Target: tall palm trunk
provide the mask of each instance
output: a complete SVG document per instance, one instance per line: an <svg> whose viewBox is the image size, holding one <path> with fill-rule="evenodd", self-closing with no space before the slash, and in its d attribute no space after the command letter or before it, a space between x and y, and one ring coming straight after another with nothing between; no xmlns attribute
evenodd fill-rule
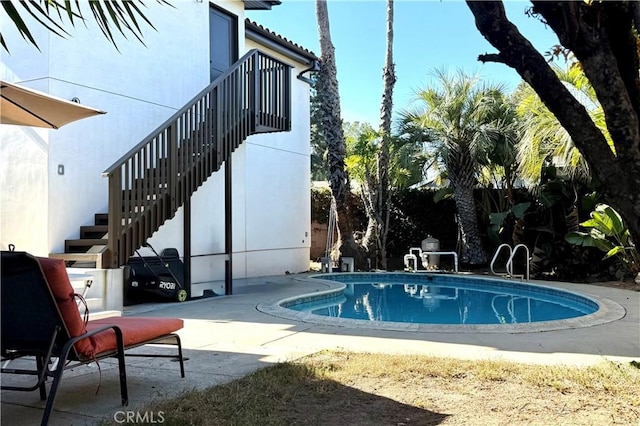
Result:
<svg viewBox="0 0 640 426"><path fill-rule="evenodd" d="M462 253L460 262L472 265L481 265L486 263L487 259L480 235L477 221L473 191L473 187L457 187L454 193L458 221L461 234Z"/></svg>
<svg viewBox="0 0 640 426"><path fill-rule="evenodd" d="M355 257L357 266L363 260L359 258L359 251L353 235L354 228L349 210L349 202L350 192L348 175L345 169L345 158L346 148L342 125L339 90L337 76L334 47L331 40L327 4L326 0L316 0L316 10L321 53L320 64L320 70L318 74L318 90L322 92L320 107L320 112L322 119L322 127L327 145L329 169L329 183L336 206L336 222L338 230L338 251L341 256Z"/></svg>
<svg viewBox="0 0 640 426"><path fill-rule="evenodd" d="M487 263L487 256L483 246L478 226L473 189L476 183L474 171L474 163L469 152L468 147L464 149L452 150L448 154L449 174L449 178L454 188L454 198L456 206L457 218L461 236L461 263L473 265L481 265Z"/></svg>
<svg viewBox="0 0 640 426"><path fill-rule="evenodd" d="M393 103L393 91L396 80L395 69L393 61L393 40L394 0L387 0L386 17L386 37L387 43L386 47L385 64L383 70L383 88L380 112L380 145L376 157L376 180L370 187L372 202L372 208L368 209L368 224L363 244L371 254L375 255L376 265L380 264L383 270L387 268L386 242L388 233L391 199L389 172L390 152L391 123Z"/></svg>
<svg viewBox="0 0 640 426"><path fill-rule="evenodd" d="M394 4L393 0L387 0L387 30L386 34L387 46L385 60L385 66L383 70L383 88L380 115L381 120L380 124L381 144L377 160L378 182L379 187L378 194L378 202L376 218L378 222L379 235L378 236L379 256L382 268L386 270L387 264L386 242L387 240L391 198L389 172L389 166L392 110L393 106L393 91L396 80L395 69L393 61L393 42Z"/></svg>

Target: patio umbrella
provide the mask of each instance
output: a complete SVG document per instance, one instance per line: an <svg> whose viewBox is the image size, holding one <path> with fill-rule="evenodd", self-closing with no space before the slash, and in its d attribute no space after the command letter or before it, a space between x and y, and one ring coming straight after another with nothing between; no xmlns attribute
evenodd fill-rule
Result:
<svg viewBox="0 0 640 426"><path fill-rule="evenodd" d="M7 124L40 127L57 129L64 125L77 120L100 114L104 114L105 112L56 97L28 88L0 80L0 124Z"/></svg>

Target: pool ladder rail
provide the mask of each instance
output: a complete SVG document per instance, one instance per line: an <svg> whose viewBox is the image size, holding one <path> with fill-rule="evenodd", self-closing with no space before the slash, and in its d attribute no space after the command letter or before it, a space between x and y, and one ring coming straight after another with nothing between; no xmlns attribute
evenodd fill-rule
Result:
<svg viewBox="0 0 640 426"><path fill-rule="evenodd" d="M530 278L530 253L528 247L524 244L518 244L512 248L509 244L504 243L499 246L496 251L491 262L490 268L492 274L509 278L519 278L528 281ZM514 274L513 269L514 258L519 249L524 249L526 256L526 269L525 274ZM495 272L495 264L501 251L506 248L509 252L509 256L506 265L506 272Z"/></svg>

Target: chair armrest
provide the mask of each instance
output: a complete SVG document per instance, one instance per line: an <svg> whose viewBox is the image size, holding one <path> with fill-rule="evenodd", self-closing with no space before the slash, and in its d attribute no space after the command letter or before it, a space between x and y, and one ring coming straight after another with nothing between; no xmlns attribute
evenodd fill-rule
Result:
<svg viewBox="0 0 640 426"><path fill-rule="evenodd" d="M124 353L124 344L122 330L116 325L105 325L105 326L89 331L83 334L69 339L65 344L61 350L61 354L66 359L68 358L68 354L75 343L85 338L101 333L110 329L113 329L116 335L117 351L99 354L95 354L95 359L112 355L115 353ZM85 358L79 356L79 360L89 360L92 358Z"/></svg>

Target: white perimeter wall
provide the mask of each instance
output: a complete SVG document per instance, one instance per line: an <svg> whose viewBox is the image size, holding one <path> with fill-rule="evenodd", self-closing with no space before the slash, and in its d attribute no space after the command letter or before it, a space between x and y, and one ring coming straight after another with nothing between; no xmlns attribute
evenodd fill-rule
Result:
<svg viewBox="0 0 640 426"><path fill-rule="evenodd" d="M104 37L91 19L71 31L72 36L66 40L50 34L33 24L41 52L25 43L8 22L0 22L12 54L2 53L1 78L69 99L76 97L84 104L104 110L107 114L72 123L58 130L49 130L0 125L0 183L2 190L0 209L0 245L4 250L10 242L19 248L40 255L64 251L64 239L79 238L79 225L93 225L94 213L107 212L107 181L100 176L103 171L164 121L209 83L208 2L180 1L171 3L175 8L148 2L145 12L158 31L143 27L145 47L131 36L129 41L117 36L118 52ZM294 78L303 66L299 64L293 76L293 128L292 132L253 136L233 153L234 276L240 278L308 270L310 240L309 171L309 85ZM194 284L224 279L224 276L224 191L224 174L222 170L212 176L194 195L192 202L192 277ZM183 253L182 214L181 209L174 219L163 226L149 242L158 250L173 246ZM215 3L238 15L240 54L257 45L244 44L244 15L242 2L237 1ZM58 175L58 165L64 165L64 175Z"/></svg>

